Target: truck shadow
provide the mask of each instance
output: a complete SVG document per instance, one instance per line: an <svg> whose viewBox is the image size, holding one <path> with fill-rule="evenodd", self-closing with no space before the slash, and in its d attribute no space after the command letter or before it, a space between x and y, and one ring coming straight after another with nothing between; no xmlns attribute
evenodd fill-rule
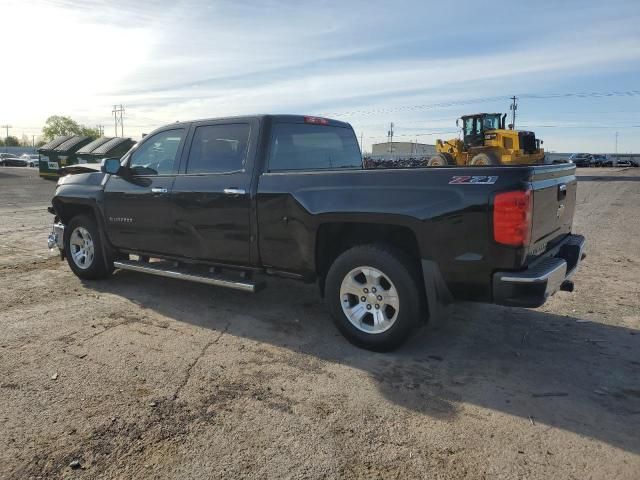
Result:
<svg viewBox="0 0 640 480"><path fill-rule="evenodd" d="M381 354L362 350L348 344L333 326L315 287L287 280L267 279L267 289L253 296L239 292L121 271L111 281L84 283L88 288L121 296L167 317L196 326L273 345L285 349L287 356L292 352L358 369L368 374L384 397L395 404L446 421L465 415L461 406L470 404L523 419L523 429L531 424L552 426L603 442L634 453L640 452L640 331L531 310L476 304L458 304L447 308L447 317L439 327L424 328L407 344L396 352Z"/></svg>

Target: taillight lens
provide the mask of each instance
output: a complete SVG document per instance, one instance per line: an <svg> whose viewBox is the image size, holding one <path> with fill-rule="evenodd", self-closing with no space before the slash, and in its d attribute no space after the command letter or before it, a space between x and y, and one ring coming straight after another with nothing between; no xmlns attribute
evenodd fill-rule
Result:
<svg viewBox="0 0 640 480"><path fill-rule="evenodd" d="M507 245L514 246L523 246L529 244L531 235L532 207L532 199L531 191L514 191L499 193L494 196L493 225L494 238L496 242Z"/></svg>

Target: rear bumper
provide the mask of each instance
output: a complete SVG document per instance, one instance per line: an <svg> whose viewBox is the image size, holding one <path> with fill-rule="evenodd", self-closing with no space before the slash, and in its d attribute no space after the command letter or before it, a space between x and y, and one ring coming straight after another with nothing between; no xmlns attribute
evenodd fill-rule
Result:
<svg viewBox="0 0 640 480"><path fill-rule="evenodd" d="M584 256L585 238L580 235L568 235L562 242L530 265L527 270L515 272L494 272L493 277L493 303L510 306L533 307L541 306L552 295L561 289L572 290L571 278L575 273Z"/></svg>

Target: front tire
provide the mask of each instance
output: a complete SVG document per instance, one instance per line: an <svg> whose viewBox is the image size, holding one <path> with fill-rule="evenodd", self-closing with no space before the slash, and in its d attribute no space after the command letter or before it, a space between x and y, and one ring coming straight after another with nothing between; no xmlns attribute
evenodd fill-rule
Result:
<svg viewBox="0 0 640 480"><path fill-rule="evenodd" d="M72 218L68 225L65 227L64 238L64 249L66 258L69 265L74 274L82 279L87 279L91 280L105 278L111 274L112 269L107 268L105 262L99 229L94 219L87 215L79 215Z"/></svg>
<svg viewBox="0 0 640 480"><path fill-rule="evenodd" d="M338 329L351 343L363 348L376 351L389 351L401 345L418 325L424 314L424 305L422 284L416 264L401 252L382 245L363 245L354 247L342 253L332 264L326 277L325 290L325 302Z"/></svg>
<svg viewBox="0 0 640 480"><path fill-rule="evenodd" d="M470 165L475 166L486 166L497 165L501 162L491 153L479 153L472 158Z"/></svg>

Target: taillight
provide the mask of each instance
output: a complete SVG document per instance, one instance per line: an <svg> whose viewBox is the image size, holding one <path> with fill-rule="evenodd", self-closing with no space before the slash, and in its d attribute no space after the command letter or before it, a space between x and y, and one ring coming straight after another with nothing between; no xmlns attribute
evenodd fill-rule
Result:
<svg viewBox="0 0 640 480"><path fill-rule="evenodd" d="M493 231L495 241L502 244L513 246L522 246L527 245L530 241L531 233L532 211L532 198L530 189L525 191L511 191L496 194L494 198L493 223Z"/></svg>
<svg viewBox="0 0 640 480"><path fill-rule="evenodd" d="M324 125L328 125L329 124L329 120L325 118L309 116L305 116L304 119L305 123L314 124Z"/></svg>

